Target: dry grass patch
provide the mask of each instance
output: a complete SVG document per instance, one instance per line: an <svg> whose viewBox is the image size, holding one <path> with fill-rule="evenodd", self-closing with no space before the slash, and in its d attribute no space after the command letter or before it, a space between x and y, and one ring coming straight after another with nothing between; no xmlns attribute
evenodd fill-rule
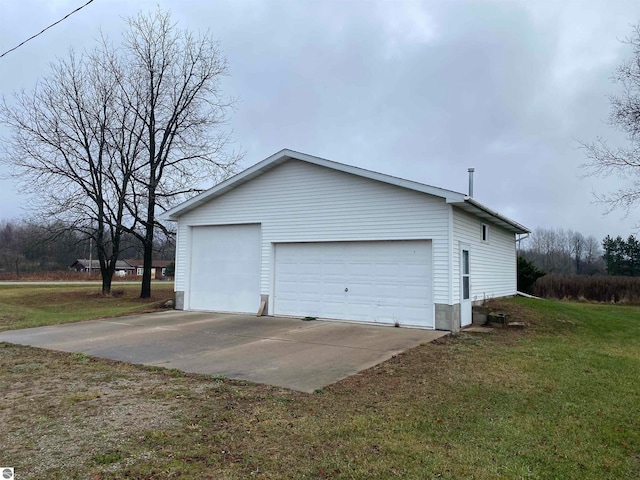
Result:
<svg viewBox="0 0 640 480"><path fill-rule="evenodd" d="M140 285L122 285L114 286L112 296L108 297L101 295L99 285L22 285L16 286L0 285L0 331L11 329L25 328L116 316L134 313L140 313L157 310L169 299L173 299L173 283L153 283L152 288L152 299L139 299Z"/></svg>
<svg viewBox="0 0 640 480"><path fill-rule="evenodd" d="M533 326L523 331L497 330L491 335L465 334L424 345L310 395L274 387L114 362L5 344L0 349L0 444L9 446L2 456L25 478L168 479L198 479L449 478L581 478L639 478L640 416L637 410L640 337L640 309L588 313L571 304L512 301L497 305ZM629 354L621 353L620 344L626 344Z"/></svg>

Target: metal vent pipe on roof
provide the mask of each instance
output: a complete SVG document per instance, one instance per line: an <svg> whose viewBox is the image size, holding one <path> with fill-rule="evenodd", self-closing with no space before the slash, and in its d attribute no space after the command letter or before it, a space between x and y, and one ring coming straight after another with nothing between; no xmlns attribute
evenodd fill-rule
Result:
<svg viewBox="0 0 640 480"><path fill-rule="evenodd" d="M469 178L469 182L468 195L469 197L473 197L473 180L474 168L468 168Z"/></svg>

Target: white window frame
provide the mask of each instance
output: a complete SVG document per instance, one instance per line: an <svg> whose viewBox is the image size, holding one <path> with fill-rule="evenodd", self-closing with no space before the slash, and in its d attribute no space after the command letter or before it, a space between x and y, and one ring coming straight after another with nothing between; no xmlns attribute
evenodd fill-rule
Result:
<svg viewBox="0 0 640 480"><path fill-rule="evenodd" d="M486 224L482 223L481 226L481 238L483 242L488 242L489 240L489 226Z"/></svg>
<svg viewBox="0 0 640 480"><path fill-rule="evenodd" d="M470 267L470 251L468 246L463 246L461 253L461 300L471 300Z"/></svg>
<svg viewBox="0 0 640 480"><path fill-rule="evenodd" d="M136 270L136 275L138 276L142 276L144 272L144 268L142 267L138 267Z"/></svg>

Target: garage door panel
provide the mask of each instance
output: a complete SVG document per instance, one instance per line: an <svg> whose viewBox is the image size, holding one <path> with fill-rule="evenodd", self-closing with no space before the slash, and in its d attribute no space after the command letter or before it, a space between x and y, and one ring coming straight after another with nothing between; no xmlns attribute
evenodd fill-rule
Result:
<svg viewBox="0 0 640 480"><path fill-rule="evenodd" d="M404 300L411 300L413 299L419 301L422 294L424 292L424 288L420 285L410 284L405 284L401 286L400 292L398 292L398 297ZM422 301L426 304L426 300L426 299Z"/></svg>
<svg viewBox="0 0 640 480"><path fill-rule="evenodd" d="M260 225L230 225L228 226L200 226L192 228L191 269L189 291L189 308L195 310L210 310L248 313L257 311L259 302L260 248Z"/></svg>
<svg viewBox="0 0 640 480"><path fill-rule="evenodd" d="M403 263L401 266L404 274L404 278L411 279L418 279L423 280L428 276L426 271L424 270L422 265L417 265L409 263Z"/></svg>
<svg viewBox="0 0 640 480"><path fill-rule="evenodd" d="M388 278L396 280L398 279L398 271L399 265L389 263L385 264L377 264L373 266L373 275L377 278Z"/></svg>
<svg viewBox="0 0 640 480"><path fill-rule="evenodd" d="M386 323L396 323L433 328L433 314L431 278L431 241L390 241L386 242L335 242L296 244L277 244L276 249L276 261L274 307L275 314L309 316Z"/></svg>
<svg viewBox="0 0 640 480"><path fill-rule="evenodd" d="M341 318L345 311L346 306L344 301L338 301L334 302L330 301L326 301L320 308L319 306L315 308L313 316L318 316L324 318Z"/></svg>
<svg viewBox="0 0 640 480"><path fill-rule="evenodd" d="M374 273L374 267L372 264L358 263L350 263L348 268L349 274L352 278L356 278L371 279Z"/></svg>

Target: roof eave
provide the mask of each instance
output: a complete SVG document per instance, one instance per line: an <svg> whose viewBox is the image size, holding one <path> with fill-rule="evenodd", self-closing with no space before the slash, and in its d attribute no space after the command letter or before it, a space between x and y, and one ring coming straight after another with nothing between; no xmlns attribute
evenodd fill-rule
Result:
<svg viewBox="0 0 640 480"><path fill-rule="evenodd" d="M526 227L506 217L478 202L471 197L465 195L462 201L447 202L482 219L485 219L508 230L518 234L525 234L530 233L530 230Z"/></svg>

